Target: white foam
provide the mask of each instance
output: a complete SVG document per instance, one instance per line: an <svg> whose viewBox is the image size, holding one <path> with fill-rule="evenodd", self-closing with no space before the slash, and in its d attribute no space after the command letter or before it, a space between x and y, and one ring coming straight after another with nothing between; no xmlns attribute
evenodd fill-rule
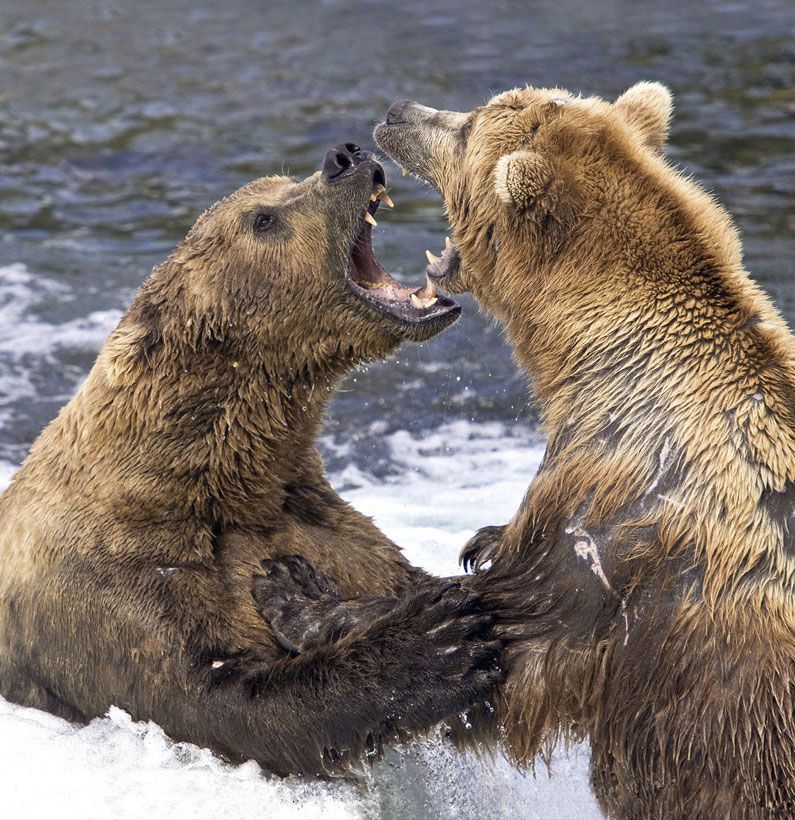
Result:
<svg viewBox="0 0 795 820"><path fill-rule="evenodd" d="M0 267L0 352L18 359L25 354L49 355L58 348L67 348L94 351L99 349L107 336L121 318L122 312L116 309L96 311L57 325L47 322L36 316L35 309L45 298L56 298L66 302L73 299L64 285L51 279L33 274L22 264Z"/></svg>
<svg viewBox="0 0 795 820"><path fill-rule="evenodd" d="M205 750L189 744L172 744L159 727L151 723L133 722L126 713L113 707L106 718L95 720L82 728L40 711L15 707L0 698L0 768L3 778L0 818L170 817L191 818L218 817L265 817L304 818L311 817L350 818L362 815L355 789L345 783L325 785L286 780L266 779L255 762L232 767Z"/></svg>
<svg viewBox="0 0 795 820"><path fill-rule="evenodd" d="M517 508L543 456L543 442L528 433L510 434L502 424L472 424L462 420L448 424L422 437L415 437L406 431L399 431L387 437L393 461L404 469L398 477L379 483L351 465L334 477L336 485L343 487L342 494L359 510L372 517L377 525L402 548L410 561L438 575L459 574L458 553L469 537L482 526L506 524Z"/></svg>

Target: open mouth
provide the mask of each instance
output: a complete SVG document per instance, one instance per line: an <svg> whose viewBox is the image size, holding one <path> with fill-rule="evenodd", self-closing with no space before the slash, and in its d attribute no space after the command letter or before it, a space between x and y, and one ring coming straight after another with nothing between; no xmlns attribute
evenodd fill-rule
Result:
<svg viewBox="0 0 795 820"><path fill-rule="evenodd" d="M357 234L351 248L348 272L348 283L353 294L379 311L405 324L418 325L446 317L452 320L461 310L460 305L448 297L437 293L434 280L441 278L435 275L444 256L454 249L451 243L440 259L429 254L429 263L426 269L426 282L423 287L413 288L402 285L385 270L375 256L372 247L372 228L378 224L374 217L382 201L388 207L394 206L386 190L386 178L380 166L373 175L373 187Z"/></svg>
<svg viewBox="0 0 795 820"><path fill-rule="evenodd" d="M376 143L401 169L403 176L411 175L442 194L438 183L425 171L421 168L412 152L405 149L415 133L418 114L420 120L433 111L408 100L402 100L391 104L385 120L376 126L374 133ZM454 290L453 281L457 279L461 265L461 259L458 247L446 236L444 246L440 257L426 250L428 261L425 271L428 290L435 292L436 286ZM406 161L413 156L412 161Z"/></svg>

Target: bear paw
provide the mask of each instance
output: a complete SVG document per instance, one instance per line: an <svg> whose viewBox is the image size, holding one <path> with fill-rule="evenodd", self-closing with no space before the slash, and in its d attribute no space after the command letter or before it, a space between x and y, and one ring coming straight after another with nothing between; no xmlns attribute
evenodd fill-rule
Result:
<svg viewBox="0 0 795 820"><path fill-rule="evenodd" d="M310 642L315 642L327 623L331 614L340 601L340 596L336 588L329 578L301 556L293 555L272 559L266 559L261 562L264 574L254 576L253 593L263 617L270 622L275 638L281 647L292 654L301 654Z"/></svg>

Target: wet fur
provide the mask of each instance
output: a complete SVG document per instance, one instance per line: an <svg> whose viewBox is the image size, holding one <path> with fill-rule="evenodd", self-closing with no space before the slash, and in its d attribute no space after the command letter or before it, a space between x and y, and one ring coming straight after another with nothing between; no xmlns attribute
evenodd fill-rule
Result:
<svg viewBox="0 0 795 820"><path fill-rule="evenodd" d="M300 183L283 178L258 179L205 212L172 256L149 276L77 394L43 432L0 501L0 694L14 702L48 710L71 720L88 720L117 704L137 719L154 719L174 738L208 747L233 760L255 759L271 772L325 775L343 772L385 742L427 729L490 692L495 649L483 635L488 623L473 612L472 596L456 595L409 564L396 546L330 488L314 441L336 380L359 362L390 354L406 336L401 328L353 300L344 283L349 241L368 202L373 178L354 174L332 187L318 174ZM326 573L346 596L376 594L391 599L392 606L360 614L347 634L297 654L286 652L263 615L262 560L302 555ZM262 238L251 234L252 215L266 205L278 214L275 230Z"/></svg>
<svg viewBox="0 0 795 820"><path fill-rule="evenodd" d="M301 555L263 560L263 574L255 576L255 597L279 644L295 656L344 640L364 630L378 634L386 626L390 628L396 618L407 617L408 628L390 640L413 641L411 667L408 671L412 681L421 673L423 664L430 662L438 675L434 688L437 700L441 700L445 676L455 695L460 696L462 679L473 664L484 671L477 675L479 685L485 681L495 684L505 678L497 660L504 644L492 634L493 618L483 610L479 596L462 586L462 579L418 578L415 588L399 598L371 595L345 597L331 579ZM488 754L494 747L500 732L491 693L479 689L479 697L446 721L444 732L459 749ZM396 686L395 681L406 671L395 668L388 691L384 693L397 710L412 711L420 695L414 685ZM393 654L399 659L403 655L392 650L384 660L389 663Z"/></svg>
<svg viewBox="0 0 795 820"><path fill-rule="evenodd" d="M547 456L511 523L482 532L463 552L467 563L492 563L471 581L503 623L502 635L510 641L500 707L509 746L517 761L527 764L561 738L590 740L594 791L607 815L630 818L789 817L795 813L795 491L795 341L776 310L742 267L739 239L725 211L693 182L675 171L659 152L667 132L671 96L658 84L639 84L613 104L559 90L519 89L499 95L469 115L403 107L404 124L378 127L376 139L400 164L431 179L442 191L462 263L449 288L469 291L505 325L516 359L531 379L548 441Z"/></svg>

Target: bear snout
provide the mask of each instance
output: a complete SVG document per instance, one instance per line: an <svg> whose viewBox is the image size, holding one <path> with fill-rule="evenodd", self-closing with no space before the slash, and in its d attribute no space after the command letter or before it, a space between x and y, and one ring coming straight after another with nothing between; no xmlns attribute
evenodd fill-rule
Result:
<svg viewBox="0 0 795 820"><path fill-rule="evenodd" d="M393 103L390 107L387 112L385 121L387 125L397 125L407 122L406 114L409 109L417 104L413 101L409 100L401 100Z"/></svg>
<svg viewBox="0 0 795 820"><path fill-rule="evenodd" d="M375 161L371 152L363 150L356 144L349 142L337 146L328 150L325 156L322 169L322 175L327 182L332 182L353 175L357 170L359 166L365 163L372 168L374 184L385 185L385 174L381 165Z"/></svg>

